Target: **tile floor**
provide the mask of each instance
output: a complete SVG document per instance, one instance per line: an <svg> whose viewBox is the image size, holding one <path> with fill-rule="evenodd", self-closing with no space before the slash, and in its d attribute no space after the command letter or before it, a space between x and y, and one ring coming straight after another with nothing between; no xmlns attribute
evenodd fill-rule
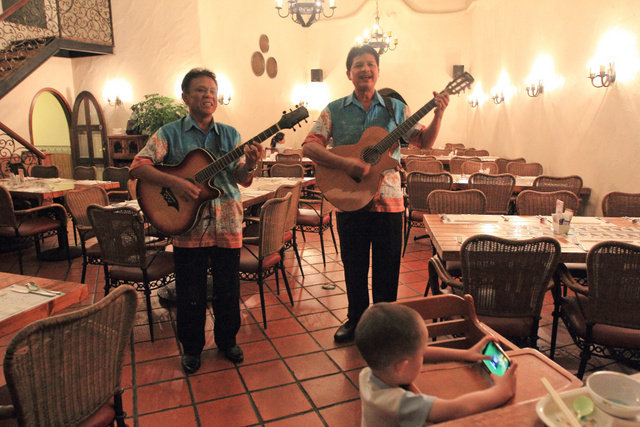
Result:
<svg viewBox="0 0 640 427"><path fill-rule="evenodd" d="M359 371L365 365L354 344L338 345L332 340L335 330L346 317L347 304L341 263L331 243L327 244L327 265L323 266L318 236L307 234L307 243L299 239L305 274L303 279L292 254L288 254L286 262L294 297L294 307L290 305L285 291L278 295L274 292L275 282L270 279L266 297L268 328L263 331L258 289L255 283L243 282L241 286L242 326L237 339L245 354L245 361L236 366L218 354L213 341L213 318L210 312L207 327L207 344L203 354L202 367L195 375L186 376L180 366L181 349L175 335L175 310L171 307L164 307L157 296L153 296L153 311L156 342L150 343L144 300L142 294L132 344L127 354L122 381L125 391L123 396L129 426L242 426L246 425L289 426L357 426L361 417L357 381ZM431 255L431 246L428 240L413 241L413 236L423 232L414 228L401 269L398 299L417 297L423 294L427 279L427 262ZM81 270L81 258L74 259L70 268L66 262L38 262L32 249L25 252L25 274L79 282ZM577 352L565 330L561 326L556 361L575 374L578 366ZM94 266L89 266L87 280L92 294L86 305L102 298L103 273ZM539 344L542 351L548 354L552 306L550 296L544 307ZM587 375L595 369L609 369L630 373L636 372L633 368L594 357L589 366ZM19 269L16 254L3 254L0 258L0 271L18 273ZM4 351L11 337L1 337L0 352ZM4 385L4 377L0 376L0 386Z"/></svg>

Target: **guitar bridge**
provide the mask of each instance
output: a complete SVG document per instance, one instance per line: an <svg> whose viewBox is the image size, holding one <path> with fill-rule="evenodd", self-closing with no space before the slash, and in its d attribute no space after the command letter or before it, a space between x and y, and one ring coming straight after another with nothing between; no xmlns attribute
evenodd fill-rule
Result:
<svg viewBox="0 0 640 427"><path fill-rule="evenodd" d="M170 188L166 187L162 187L162 189L160 193L163 197L168 206L174 208L178 211L180 210L179 203L177 199Z"/></svg>
<svg viewBox="0 0 640 427"><path fill-rule="evenodd" d="M375 165L379 163L381 159L381 153L372 146L369 146L362 150L360 156L361 160L371 165Z"/></svg>

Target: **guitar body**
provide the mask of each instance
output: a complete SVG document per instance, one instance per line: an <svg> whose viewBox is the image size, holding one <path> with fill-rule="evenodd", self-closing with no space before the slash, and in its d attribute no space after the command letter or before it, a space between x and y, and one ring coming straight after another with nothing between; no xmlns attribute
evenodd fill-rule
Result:
<svg viewBox="0 0 640 427"><path fill-rule="evenodd" d="M175 196L171 189L146 182L138 179L136 189L139 204L149 222L160 231L165 234L171 236L179 235L191 230L200 218L207 202L218 197L223 194L222 190L211 185L209 180L199 183L194 177L195 173L203 169L216 160L207 150L199 148L190 151L178 165L173 166L159 165L154 167L160 171L189 180L198 186L201 191L198 198L186 200Z"/></svg>
<svg viewBox="0 0 640 427"><path fill-rule="evenodd" d="M316 164L315 175L317 184L328 201L342 211L353 211L361 209L371 202L378 190L382 177L382 173L386 170L396 168L399 162L390 156L390 152L395 149L395 144L391 149L380 152L375 145L390 133L381 127L369 127L363 134L357 144L334 147L330 152L343 157L358 158L371 165L370 172L360 181L356 181L352 177L342 170L329 168Z"/></svg>

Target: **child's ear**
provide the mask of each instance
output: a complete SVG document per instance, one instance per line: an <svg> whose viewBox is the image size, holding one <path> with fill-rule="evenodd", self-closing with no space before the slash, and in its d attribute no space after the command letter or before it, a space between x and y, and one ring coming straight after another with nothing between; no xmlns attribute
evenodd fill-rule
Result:
<svg viewBox="0 0 640 427"><path fill-rule="evenodd" d="M399 359L393 363L393 367L394 371L398 374L402 374L406 368L409 363L409 359L405 358L400 358L402 359Z"/></svg>

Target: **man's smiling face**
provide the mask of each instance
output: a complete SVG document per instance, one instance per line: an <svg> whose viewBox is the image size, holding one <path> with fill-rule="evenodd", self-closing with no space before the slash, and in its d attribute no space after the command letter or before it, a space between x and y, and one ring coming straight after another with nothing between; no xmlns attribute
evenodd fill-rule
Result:
<svg viewBox="0 0 640 427"><path fill-rule="evenodd" d="M217 94L218 88L214 80L206 76L202 76L194 79L190 82L188 93L183 93L182 98L189 109L190 115L196 119L212 116L217 107Z"/></svg>
<svg viewBox="0 0 640 427"><path fill-rule="evenodd" d="M355 57L351 66L350 70L347 71L347 76L352 82L357 91L368 91L375 90L375 86L379 75L379 68L373 55L369 53L365 53L365 54Z"/></svg>

